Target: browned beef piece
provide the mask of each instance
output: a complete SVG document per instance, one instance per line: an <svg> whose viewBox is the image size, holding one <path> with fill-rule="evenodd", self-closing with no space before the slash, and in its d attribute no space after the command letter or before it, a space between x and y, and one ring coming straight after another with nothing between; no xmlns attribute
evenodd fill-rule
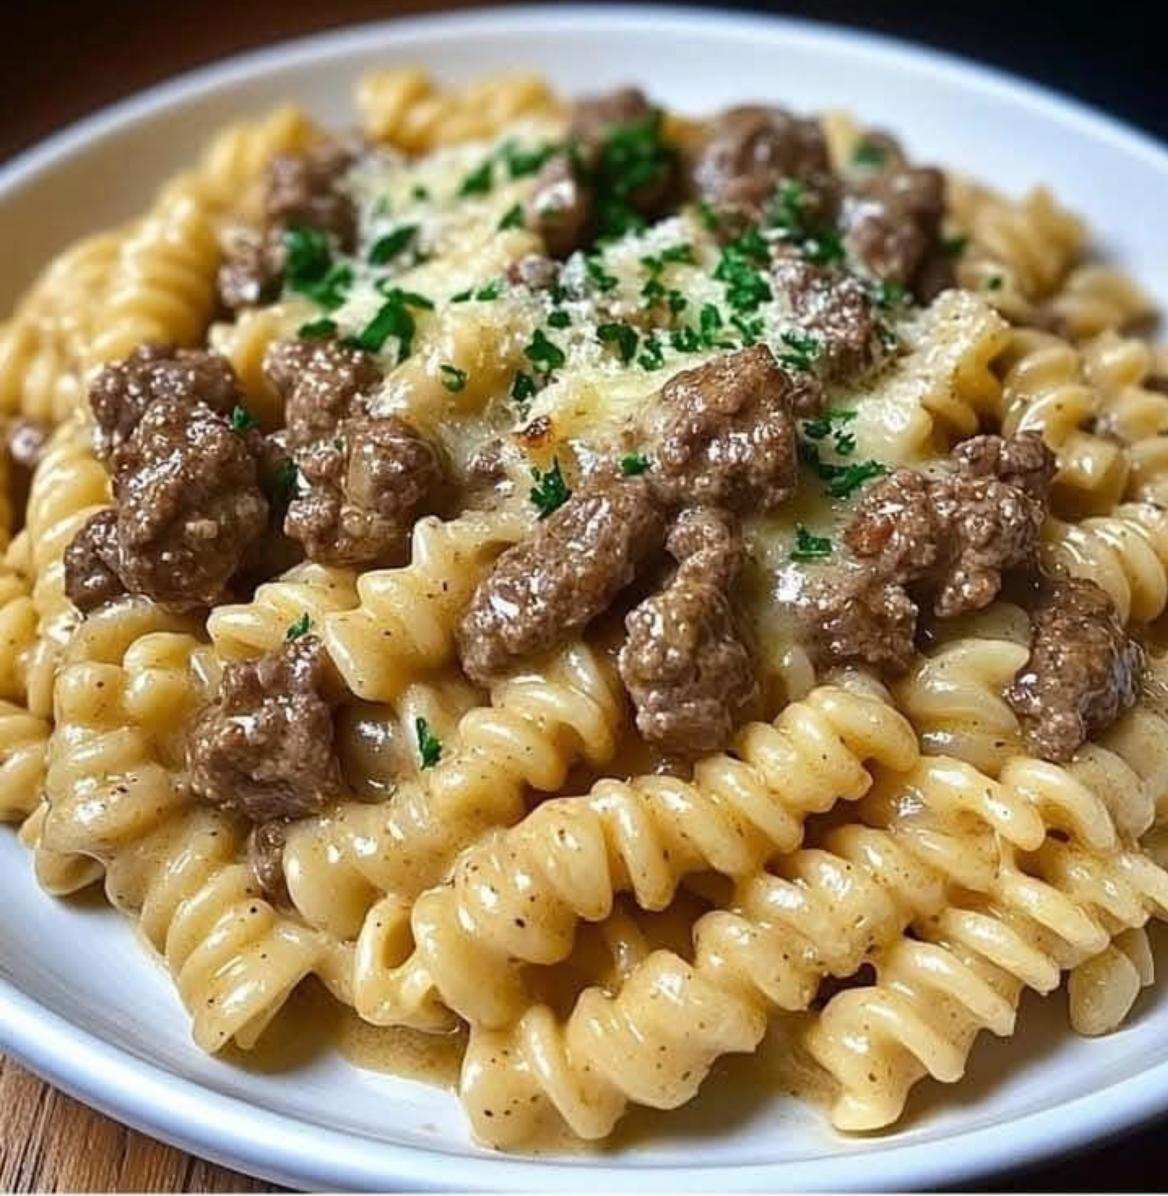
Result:
<svg viewBox="0 0 1168 1196"><path fill-rule="evenodd" d="M659 497L668 504L721 506L737 512L774 509L792 493L797 479L797 447L793 412L819 384L810 375L792 375L780 369L768 347L756 345L714 359L694 369L681 372L668 381L648 419L648 437L655 445L655 466L649 475Z"/></svg>
<svg viewBox="0 0 1168 1196"><path fill-rule="evenodd" d="M255 660L226 665L217 698L195 720L188 735L187 750L190 786L196 797L210 804L239 812L256 823L309 816L341 796L343 785L334 746L333 714L342 692L321 640L314 635L303 635Z"/></svg>
<svg viewBox="0 0 1168 1196"><path fill-rule="evenodd" d="M303 152L279 154L272 158L265 170L264 216L269 227L286 228L301 226L332 234L346 250L352 248L356 230L356 213L352 200L338 185L357 157L353 146L327 139Z"/></svg>
<svg viewBox="0 0 1168 1196"><path fill-rule="evenodd" d="M944 175L937 169L897 166L874 175L844 200L841 216L845 245L851 255L878 279L911 287L931 250L937 248L941 220L945 206Z"/></svg>
<svg viewBox="0 0 1168 1196"><path fill-rule="evenodd" d="M1028 750L1056 763L1069 760L1087 738L1103 732L1138 699L1144 662L1143 650L1127 636L1108 597L1096 584L1086 579L1047 580L1034 610L1030 655L1005 695L1008 703L1021 719Z"/></svg>
<svg viewBox="0 0 1168 1196"><path fill-rule="evenodd" d="M821 666L862 665L895 675L905 672L913 657L918 608L901 585L877 578L867 567L850 570L830 570L810 580L796 601L795 610L812 656Z"/></svg>
<svg viewBox="0 0 1168 1196"><path fill-rule="evenodd" d="M521 285L533 290L547 290L555 285L559 277L559 265L552 258L542 254L531 253L511 264L506 271L508 281L515 285Z"/></svg>
<svg viewBox="0 0 1168 1196"><path fill-rule="evenodd" d="M958 456L958 470L930 476L910 469L899 470L865 491L844 536L859 560L869 563L880 578L935 594L933 608L943 618L984 608L998 595L1003 570L1032 564L1046 513L1045 496L995 477L966 472L984 466L996 450L998 466L1008 471L1016 459L1029 462L1031 455L1049 452L1033 438L1017 448L981 446L970 453L977 466ZM1038 486L1040 478L1051 466L1034 464L1025 476L1028 485Z"/></svg>
<svg viewBox="0 0 1168 1196"><path fill-rule="evenodd" d="M173 345L143 344L122 361L105 366L89 386L89 401L96 420L95 451L104 459L130 437L147 408L157 400L171 400L189 407L199 403L220 414L229 414L240 401L234 373L229 362L219 354L204 349L176 349Z"/></svg>
<svg viewBox="0 0 1168 1196"><path fill-rule="evenodd" d="M490 574L479 584L458 628L458 643L464 669L473 680L484 684L530 654L547 650L571 636L608 608L618 593L632 582L639 564L658 550L664 537L664 521L643 478L618 479L598 478L540 524L533 537L503 552Z"/></svg>
<svg viewBox="0 0 1168 1196"><path fill-rule="evenodd" d="M295 455L301 480L297 495L290 504L284 526L288 535L301 542L309 558L325 564L350 566L400 559L416 519L433 506L443 482L443 471L437 449L402 420L392 416L382 419L357 416L340 421L334 436L321 438Z"/></svg>
<svg viewBox="0 0 1168 1196"><path fill-rule="evenodd" d="M281 821L269 821L253 826L247 841L247 856L250 873L256 886L264 897L277 906L291 907L283 865L283 854L286 841L287 822Z"/></svg>
<svg viewBox="0 0 1168 1196"><path fill-rule="evenodd" d="M961 473L969 478L992 477L1021 489L1032 498L1044 505L1048 502L1049 487L1056 468L1055 456L1042 440L1040 432L1027 431L1008 438L992 434L977 435L961 442L953 449L952 458Z"/></svg>
<svg viewBox="0 0 1168 1196"><path fill-rule="evenodd" d="M813 264L795 250L784 250L776 257L773 273L777 291L787 296L793 320L803 332L814 337L821 349L815 363L817 372L829 383L842 383L862 375L880 361L885 353L877 310L868 291L854 275Z"/></svg>
<svg viewBox="0 0 1168 1196"><path fill-rule="evenodd" d="M524 226L541 237L552 258L563 259L588 242L593 219L593 197L591 189L583 180L568 154L562 153L552 157L541 167L532 192L524 205Z"/></svg>
<svg viewBox="0 0 1168 1196"><path fill-rule="evenodd" d="M68 598L81 612L85 613L124 595L126 591L118 572L119 554L116 510L112 507L101 510L90 517L75 536L64 555L65 589Z"/></svg>
<svg viewBox="0 0 1168 1196"><path fill-rule="evenodd" d="M27 474L31 473L40 460L52 429L39 421L28 417L19 417L11 420L4 426L4 440L9 458L13 466Z"/></svg>
<svg viewBox="0 0 1168 1196"><path fill-rule="evenodd" d="M734 728L739 710L756 692L754 667L737 625L730 593L741 563L742 545L736 529L724 513L708 508L695 508L681 514L666 544L680 564L669 584L635 608L626 618L627 638L619 657L620 673L635 706L637 727L647 740L674 756L696 756L724 748Z"/></svg>
<svg viewBox="0 0 1168 1196"><path fill-rule="evenodd" d="M634 124L650 117L654 110L646 95L639 88L627 86L599 95L582 97L573 103L569 127L569 136L588 145L599 145L613 127Z"/></svg>
<svg viewBox="0 0 1168 1196"><path fill-rule="evenodd" d="M268 504L258 485L256 461L247 439L233 432L227 421L205 404L159 398L148 407L131 436L115 451L112 460L117 508L118 572L129 591L148 595L158 601L181 606L211 604L222 596L225 587L267 525Z"/></svg>
<svg viewBox="0 0 1168 1196"><path fill-rule="evenodd" d="M225 245L224 258L217 275L217 289L220 301L224 307L233 312L273 301L279 296L286 257L281 230L273 229L265 231L240 231Z"/></svg>
<svg viewBox="0 0 1168 1196"><path fill-rule="evenodd" d="M292 450L307 446L323 437L332 435L340 421L348 416L364 413L364 398L380 384L382 374L374 358L364 351L347 347L334 340L289 340L276 342L268 350L263 363L264 374L285 403L284 417L287 446Z"/></svg>
<svg viewBox="0 0 1168 1196"><path fill-rule="evenodd" d="M784 109L751 105L732 108L719 115L711 124L707 137L690 170L691 187L699 198L719 208L742 213L753 219L760 219L781 181L792 180L802 184L802 216L814 224L830 220L836 201L837 184L833 176L825 140L817 120L796 117Z"/></svg>

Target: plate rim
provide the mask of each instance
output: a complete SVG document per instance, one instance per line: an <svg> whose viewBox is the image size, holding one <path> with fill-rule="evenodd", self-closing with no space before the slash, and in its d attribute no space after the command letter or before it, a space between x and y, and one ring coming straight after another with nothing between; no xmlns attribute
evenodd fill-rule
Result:
<svg viewBox="0 0 1168 1196"><path fill-rule="evenodd" d="M715 1185L743 1191L772 1188L819 1189L935 1187L956 1179L966 1181L1011 1167L1028 1167L1137 1127L1168 1108L1168 1059L1076 1098L1014 1118L1003 1135L1000 1122L908 1144L891 1138L862 1152L774 1163L607 1163L588 1156L565 1160L486 1154L462 1154L355 1135L302 1121L212 1089L98 1037L44 1006L0 974L0 1048L58 1087L126 1124L194 1154L285 1184L424 1190L634 1187L647 1184L692 1191ZM1154 136L1069 95L984 63L880 33L802 18L661 5L533 4L499 10L477 9L368 22L282 41L220 60L162 81L66 126L0 164L0 196L47 171L93 140L115 134L141 118L276 67L342 55L372 37L404 49L415 39L462 38L487 28L496 35L553 22L558 30L666 26L676 31L756 32L866 51L878 58L922 63L964 86L1028 107L1143 159L1168 179L1168 151Z"/></svg>

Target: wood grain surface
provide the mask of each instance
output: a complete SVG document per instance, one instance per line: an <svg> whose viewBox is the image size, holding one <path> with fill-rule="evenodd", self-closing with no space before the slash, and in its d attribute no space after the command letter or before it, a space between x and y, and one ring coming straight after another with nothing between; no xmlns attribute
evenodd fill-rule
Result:
<svg viewBox="0 0 1168 1196"><path fill-rule="evenodd" d="M331 0L327 5L299 0L192 0L179 6L154 0L0 0L0 38L20 51L8 54L0 79L0 160L71 120L180 71L235 52L328 27L462 4L417 0ZM992 5L938 7L934 2L891 6L824 0L814 4L757 5L873 27L985 57L1036 76L1158 130L1164 125L1158 58L1147 55L1142 76L1139 57L1131 54L1133 23L1116 18L1102 25L1084 5L1081 29L1066 6L1058 6L1059 54L1050 54L1050 5L1034 5L1029 25L1016 1L991 14ZM50 1087L13 1062L0 1056L0 1192L120 1191L213 1192L278 1190L267 1184L198 1159L125 1128ZM1006 1189L1037 1191L1150 1191L1164 1188L1168 1167L1165 1125L1158 1125L1087 1153L1000 1180Z"/></svg>

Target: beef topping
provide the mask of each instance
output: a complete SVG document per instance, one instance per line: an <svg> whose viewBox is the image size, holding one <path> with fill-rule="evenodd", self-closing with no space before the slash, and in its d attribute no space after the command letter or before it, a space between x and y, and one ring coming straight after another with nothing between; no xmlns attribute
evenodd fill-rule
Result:
<svg viewBox="0 0 1168 1196"><path fill-rule="evenodd" d="M933 476L902 468L869 489L861 500L845 533L848 546L882 579L934 594L933 610L944 618L984 608L998 595L1002 571L1032 562L1046 512L1045 497L992 474L979 473L996 454L997 467L1010 471L1018 462L1045 455L1046 464L1032 463L1025 480L1036 488L1040 476L1052 472L1049 450L1035 437L1019 448L982 444L968 451L970 459L956 455L957 469ZM986 442L1001 438L983 437Z"/></svg>
<svg viewBox="0 0 1168 1196"><path fill-rule="evenodd" d="M64 555L64 582L67 597L83 614L122 596L126 591L118 572L119 554L116 510L112 507L101 510L90 517L75 536Z"/></svg>
<svg viewBox="0 0 1168 1196"><path fill-rule="evenodd" d="M571 636L608 608L618 593L633 581L639 563L658 549L664 537L664 523L643 478L624 479L600 478L574 495L539 526L533 537L505 551L478 587L457 631L462 664L471 679L485 684L527 655L547 650Z"/></svg>
<svg viewBox="0 0 1168 1196"><path fill-rule="evenodd" d="M131 435L148 407L157 400L170 400L189 407L201 403L216 412L227 416L240 401L234 373L229 362L219 354L204 349L176 349L173 345L145 344L138 347L124 360L104 367L89 386L89 401L96 420L95 450L100 457L106 458Z"/></svg>
<svg viewBox="0 0 1168 1196"><path fill-rule="evenodd" d="M258 485L256 461L245 438L234 432L225 420L202 402L191 405L179 399L161 399L151 404L128 439L117 449L112 460L117 508L118 573L127 589L175 605L210 605L219 598L252 544L262 535L267 525L268 504Z"/></svg>
<svg viewBox="0 0 1168 1196"><path fill-rule="evenodd" d="M864 373L881 360L885 351L877 312L869 292L854 275L815 265L795 251L787 250L777 256L772 270L777 289L787 296L794 322L806 333L814 337L819 347L815 367L826 382L836 384L846 382Z"/></svg>
<svg viewBox="0 0 1168 1196"><path fill-rule="evenodd" d="M563 259L588 242L593 219L593 198L591 190L581 177L581 173L567 153L554 155L541 167L532 192L524 206L525 227L540 236L549 254L554 258Z"/></svg>
<svg viewBox="0 0 1168 1196"><path fill-rule="evenodd" d="M877 578L866 568L827 571L809 581L796 603L796 614L816 662L824 667L859 665L896 675L906 671L913 657L918 608L901 585Z"/></svg>
<svg viewBox="0 0 1168 1196"><path fill-rule="evenodd" d="M1055 473L1056 459L1037 432L1022 432L1010 438L989 434L975 436L958 443L951 455L960 472L969 478L992 477L1022 490L1033 499L1046 506L1051 481Z"/></svg>
<svg viewBox="0 0 1168 1196"><path fill-rule="evenodd" d="M284 421L288 447L293 450L310 445L321 438L332 435L340 421L350 415L364 414L364 398L379 385L383 376L374 358L364 351L347 347L334 340L290 340L277 342L268 349L263 365L265 376L284 401Z"/></svg>
<svg viewBox="0 0 1168 1196"><path fill-rule="evenodd" d="M356 212L352 201L337 185L353 163L356 155L353 147L334 140L327 140L303 152L277 154L270 160L265 171L264 217L269 228L307 227L334 235L344 249L351 249L356 234Z"/></svg>
<svg viewBox="0 0 1168 1196"><path fill-rule="evenodd" d="M432 505L444 478L436 448L398 417L377 419L357 415L340 422L333 437L323 438L294 455L302 483L289 507L284 525L286 533L301 542L311 560L334 565L357 565L400 558L415 520Z"/></svg>
<svg viewBox="0 0 1168 1196"><path fill-rule="evenodd" d="M287 824L283 821L270 821L253 826L247 841L247 858L250 872L256 886L264 897L277 906L290 907L292 903L288 892L283 865L283 854L286 843L286 832Z"/></svg>
<svg viewBox="0 0 1168 1196"><path fill-rule="evenodd" d="M656 466L649 474L661 500L678 505L700 504L723 507L736 512L774 509L794 491L797 472L797 446L793 413L819 385L810 376L789 374L780 369L768 347L759 344L714 359L694 369L678 373L664 385L656 408L649 417L649 435L656 443Z"/></svg>
<svg viewBox="0 0 1168 1196"><path fill-rule="evenodd" d="M267 165L264 176L263 225L259 230L240 230L231 237L218 276L218 296L225 307L233 311L273 300L278 294L286 259L283 235L288 228L306 227L335 236L344 250L353 249L357 228L356 209L351 199L337 185L357 157L355 147L330 139L302 152L275 155Z"/></svg>
<svg viewBox="0 0 1168 1196"><path fill-rule="evenodd" d="M210 804L237 812L260 824L312 815L341 796L343 785L334 746L333 712L339 701L339 685L320 639L306 634L253 661L231 663L225 667L217 699L197 717L189 733L187 747L190 786L196 797Z"/></svg>
<svg viewBox="0 0 1168 1196"><path fill-rule="evenodd" d="M1137 701L1144 659L1140 646L1126 635L1109 598L1094 582L1079 579L1047 580L1032 615L1032 634L1029 657L1006 693L1006 701L1021 719L1028 749L1041 757L1058 762L1069 760L1088 737L1101 733Z"/></svg>
<svg viewBox="0 0 1168 1196"><path fill-rule="evenodd" d="M846 249L877 279L911 287L931 250L937 247L941 220L945 206L944 175L934 168L896 166L871 176L844 200L841 216Z"/></svg>
<svg viewBox="0 0 1168 1196"><path fill-rule="evenodd" d="M742 105L725 111L711 123L706 139L690 169L691 185L699 198L720 208L742 213L759 220L781 181L794 179L802 184L803 214L819 224L831 217L835 198L835 186L826 143L817 120L799 118L780 108Z"/></svg>
<svg viewBox="0 0 1168 1196"><path fill-rule="evenodd" d="M729 593L742 562L741 538L724 513L708 508L694 508L682 513L671 532L666 545L680 565L667 586L635 608L626 618L627 638L619 657L620 674L635 705L637 726L645 739L676 756L696 756L724 747L735 725L737 712L753 695L757 686L750 655L740 636Z"/></svg>

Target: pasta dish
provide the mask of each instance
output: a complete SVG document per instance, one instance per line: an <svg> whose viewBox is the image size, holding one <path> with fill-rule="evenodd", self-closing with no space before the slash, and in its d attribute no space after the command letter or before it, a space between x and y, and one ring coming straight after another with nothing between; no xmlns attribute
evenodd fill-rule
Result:
<svg viewBox="0 0 1168 1196"><path fill-rule="evenodd" d="M1067 989L1073 1029L1088 1036L1117 1029L1154 976L1145 923L1167 915L1168 669L1161 656L1168 591L1168 357L1141 335L1154 313L1136 282L1091 258L1083 224L1041 187L1018 199L912 159L897 138L838 111L809 116L759 103L696 117L664 110L634 87L569 102L529 75L442 88L420 69L393 69L359 82L360 132L330 133L293 106L227 128L129 224L90 235L50 262L0 330L0 818L18 825L41 887L59 898L99 885L165 962L203 1050L246 1049L287 1032L279 1015L296 989L317 988L403 1051L456 1053L458 1092L478 1141L525 1150L554 1135L606 1140L630 1105L672 1110L694 1097L716 1061L776 1038L792 1083L847 1133L894 1126L918 1080L959 1082L979 1034L1013 1035L1022 992Z"/></svg>

